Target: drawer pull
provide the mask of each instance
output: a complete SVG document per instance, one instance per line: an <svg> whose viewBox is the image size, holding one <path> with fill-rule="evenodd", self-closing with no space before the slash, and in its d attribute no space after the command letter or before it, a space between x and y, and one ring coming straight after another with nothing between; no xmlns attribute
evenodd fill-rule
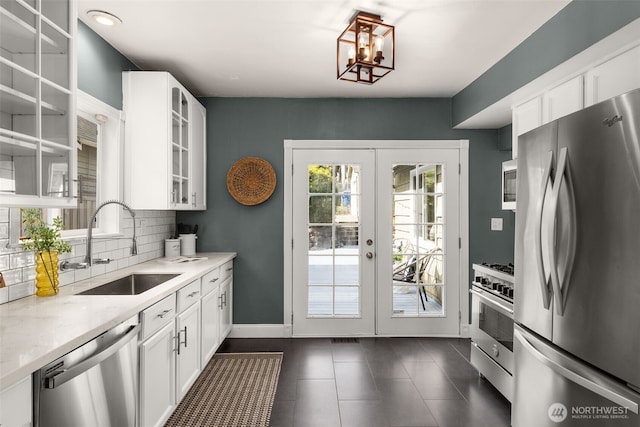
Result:
<svg viewBox="0 0 640 427"><path fill-rule="evenodd" d="M212 279L208 282L210 283L213 283L217 281L219 278L217 277Z"/></svg>
<svg viewBox="0 0 640 427"><path fill-rule="evenodd" d="M186 296L188 297L192 297L200 293L198 292L200 291L194 291L190 293Z"/></svg>
<svg viewBox="0 0 640 427"><path fill-rule="evenodd" d="M225 270L228 272L233 270L233 267L230 267Z"/></svg>
<svg viewBox="0 0 640 427"><path fill-rule="evenodd" d="M167 309L165 310L161 313L157 314L157 317L162 318L163 318L169 313L173 310L170 309Z"/></svg>

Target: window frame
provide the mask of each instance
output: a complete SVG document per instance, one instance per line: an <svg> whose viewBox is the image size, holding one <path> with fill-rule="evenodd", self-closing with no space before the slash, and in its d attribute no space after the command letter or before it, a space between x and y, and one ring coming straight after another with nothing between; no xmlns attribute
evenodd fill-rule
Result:
<svg viewBox="0 0 640 427"><path fill-rule="evenodd" d="M108 200L122 200L123 192L123 112L80 90L77 90L76 113L98 124L98 139L96 185L96 207ZM94 236L122 235L120 227L120 215L113 215L113 209L110 216L107 208L98 213L97 222L98 226L92 231ZM86 227L82 229L66 230L61 231L62 237L67 240L86 237L87 231Z"/></svg>

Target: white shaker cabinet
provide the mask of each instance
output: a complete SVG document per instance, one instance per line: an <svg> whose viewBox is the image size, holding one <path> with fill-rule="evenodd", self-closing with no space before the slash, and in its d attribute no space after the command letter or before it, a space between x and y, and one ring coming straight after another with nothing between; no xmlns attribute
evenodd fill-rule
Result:
<svg viewBox="0 0 640 427"><path fill-rule="evenodd" d="M543 109L543 124L547 123L559 118L580 110L584 107L583 92L583 76L579 76L562 83L546 92L542 95Z"/></svg>
<svg viewBox="0 0 640 427"><path fill-rule="evenodd" d="M201 334L202 338L201 345L201 370L205 367L217 349L220 344L220 328L219 299L220 269L216 268L202 277L202 281L201 318Z"/></svg>
<svg viewBox="0 0 640 427"><path fill-rule="evenodd" d="M640 87L640 46L637 46L593 68L586 73L585 79L586 107L594 104L630 91Z"/></svg>
<svg viewBox="0 0 640 427"><path fill-rule="evenodd" d="M76 4L74 0L46 1L29 1L3 0L0 4L0 108L0 194L3 206L27 207L76 207L76 121L75 106L76 84L75 38L76 28Z"/></svg>
<svg viewBox="0 0 640 427"><path fill-rule="evenodd" d="M192 185L191 194L191 210L206 210L206 111L205 107L194 98L192 99L191 130L193 142L191 156Z"/></svg>
<svg viewBox="0 0 640 427"><path fill-rule="evenodd" d="M175 327L173 319L159 331L140 345L140 379L139 402L140 406L139 413L140 420L139 426L162 427L175 408L175 368L176 364L175 357Z"/></svg>
<svg viewBox="0 0 640 427"><path fill-rule="evenodd" d="M180 83L167 72L151 71L123 71L123 108L125 115L125 200L134 209L183 210L206 209L204 181L206 177L205 163L206 113L201 105Z"/></svg>
<svg viewBox="0 0 640 427"><path fill-rule="evenodd" d="M220 303L219 303L221 312L220 315L220 335L222 340L228 336L232 328L232 278L229 278L220 285Z"/></svg>
<svg viewBox="0 0 640 427"><path fill-rule="evenodd" d="M536 97L524 103L513 108L513 125L512 148L512 157L517 159L517 140L519 136L541 125L542 123L542 103L540 97Z"/></svg>
<svg viewBox="0 0 640 427"><path fill-rule="evenodd" d="M200 279L197 279L166 298L146 309L141 313L142 333L142 341L139 346L140 361L139 412L141 426L162 426L200 374Z"/></svg>
<svg viewBox="0 0 640 427"><path fill-rule="evenodd" d="M31 376L27 376L15 384L0 392L0 426L6 426L27 427L32 425L32 385Z"/></svg>
<svg viewBox="0 0 640 427"><path fill-rule="evenodd" d="M201 321L202 345L201 368L203 369L213 356L215 352L224 339L228 336L232 328L232 295L233 261L229 261L220 267L206 274L202 279L202 310Z"/></svg>

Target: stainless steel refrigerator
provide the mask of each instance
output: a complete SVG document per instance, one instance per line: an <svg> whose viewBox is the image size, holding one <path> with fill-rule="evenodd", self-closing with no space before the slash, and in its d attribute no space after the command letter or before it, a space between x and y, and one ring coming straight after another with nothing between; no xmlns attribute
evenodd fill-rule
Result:
<svg viewBox="0 0 640 427"><path fill-rule="evenodd" d="M514 330L515 384L512 417L513 427L576 426L639 427L640 380L640 89L595 105L545 125L521 136L518 143L515 268Z"/></svg>

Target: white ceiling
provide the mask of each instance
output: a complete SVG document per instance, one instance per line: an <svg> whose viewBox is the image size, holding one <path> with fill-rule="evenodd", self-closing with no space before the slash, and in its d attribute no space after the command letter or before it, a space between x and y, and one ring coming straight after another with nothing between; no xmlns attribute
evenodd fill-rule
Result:
<svg viewBox="0 0 640 427"><path fill-rule="evenodd" d="M525 39L567 4L569 0L78 0L78 17L142 70L168 70L196 96L237 97L451 97L468 85ZM396 70L372 86L336 80L336 40L357 9L381 14L384 22L396 26ZM92 9L104 10L119 17L123 23L111 28L98 25L85 14Z"/></svg>

